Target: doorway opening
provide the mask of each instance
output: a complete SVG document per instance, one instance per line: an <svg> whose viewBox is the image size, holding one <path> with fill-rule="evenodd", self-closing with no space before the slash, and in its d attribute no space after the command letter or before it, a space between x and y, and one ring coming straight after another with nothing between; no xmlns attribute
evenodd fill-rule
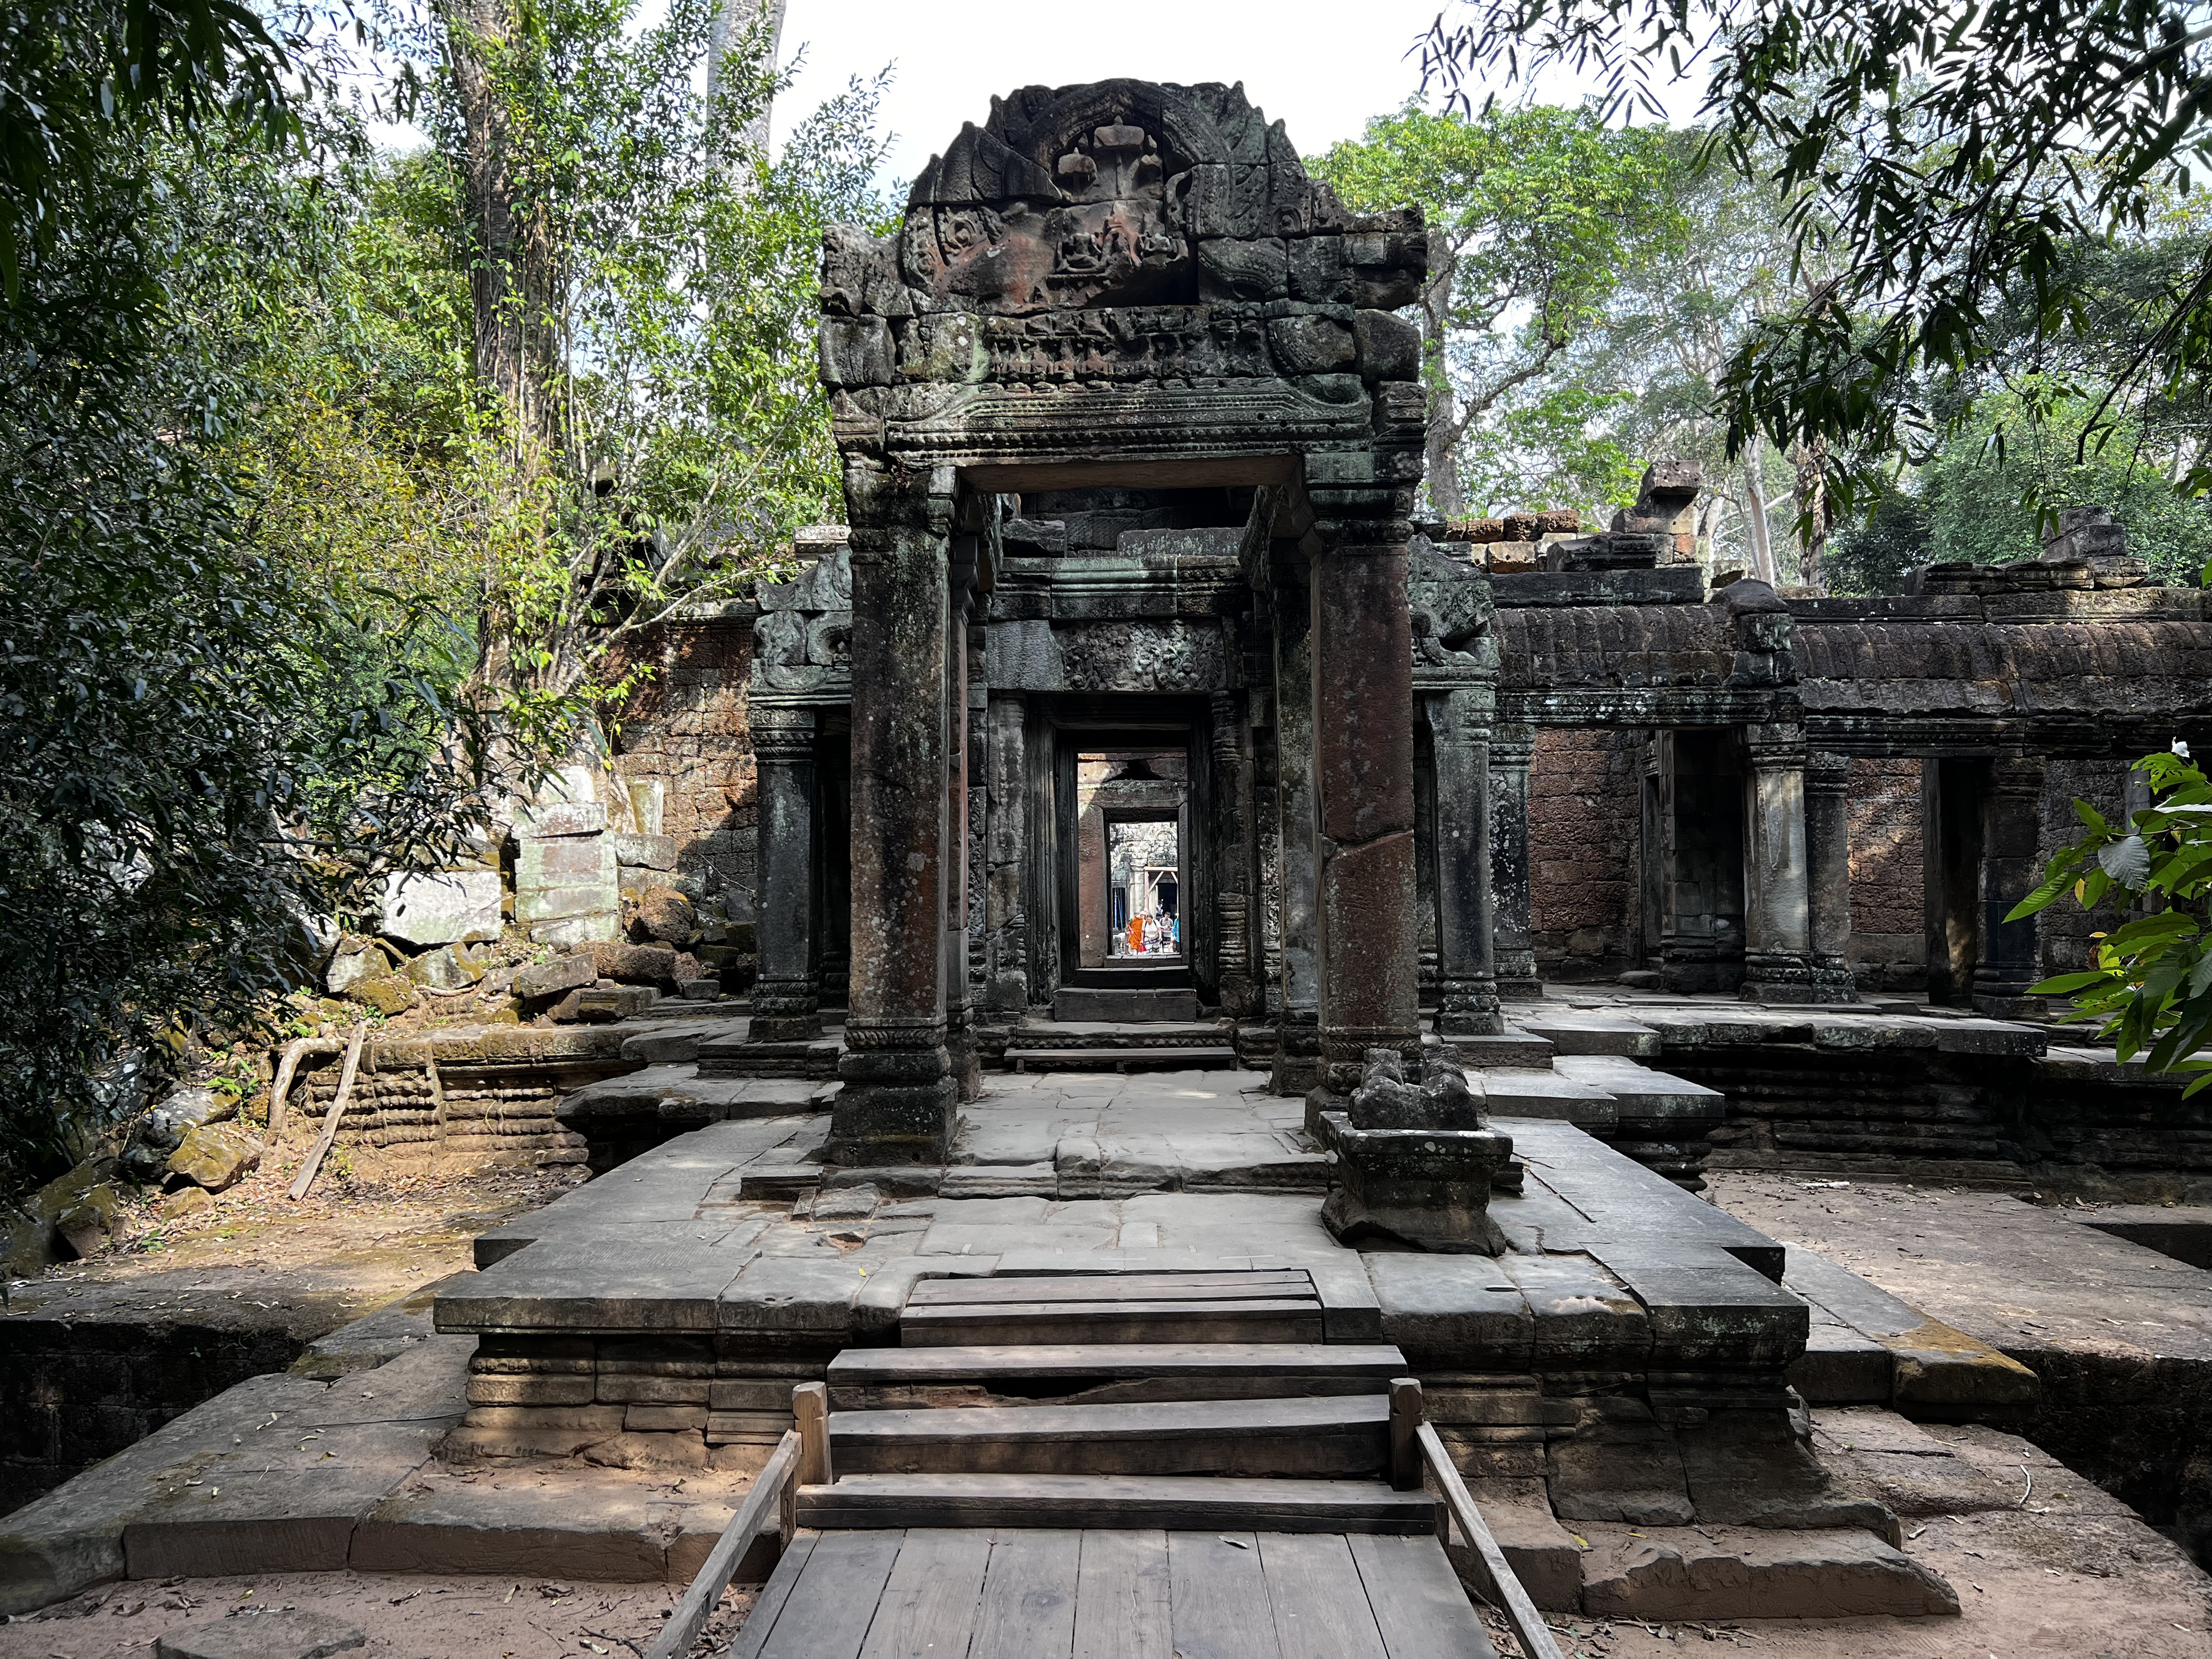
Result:
<svg viewBox="0 0 2212 1659"><path fill-rule="evenodd" d="M1189 789L1188 750L1180 747L1079 749L1076 757L1080 906L1080 968L1090 969L1125 961L1164 965L1184 959L1186 835Z"/></svg>

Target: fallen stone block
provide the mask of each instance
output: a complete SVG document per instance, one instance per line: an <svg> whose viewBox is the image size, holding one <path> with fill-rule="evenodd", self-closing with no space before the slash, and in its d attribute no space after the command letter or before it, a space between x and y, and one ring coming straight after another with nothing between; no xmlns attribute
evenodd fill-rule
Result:
<svg viewBox="0 0 2212 1659"><path fill-rule="evenodd" d="M348 987L343 994L345 1000L374 1009L389 1018L412 1008L416 999L415 988L407 979L396 974L380 973L362 978Z"/></svg>
<svg viewBox="0 0 2212 1659"><path fill-rule="evenodd" d="M294 1607L240 1607L223 1618L167 1632L155 1639L155 1659L318 1659L367 1645L367 1633L331 1615Z"/></svg>
<svg viewBox="0 0 2212 1659"><path fill-rule="evenodd" d="M258 1167L262 1152L259 1144L241 1132L225 1127L202 1125L189 1129L165 1166L168 1173L214 1193L226 1191Z"/></svg>
<svg viewBox="0 0 2212 1659"><path fill-rule="evenodd" d="M618 1022L645 1012L657 1001L659 994L652 985L625 985L600 983L578 991L569 1017L582 1022L605 1024Z"/></svg>
<svg viewBox="0 0 2212 1659"><path fill-rule="evenodd" d="M502 881L497 870L481 870L400 874L387 878L381 904L381 931L390 937L417 947L454 944L476 934L495 939L501 928Z"/></svg>
<svg viewBox="0 0 2212 1659"><path fill-rule="evenodd" d="M1589 1528L1592 1548L1583 1559L1583 1605L1585 1614L1660 1620L1955 1615L1960 1611L1957 1595L1939 1576L1871 1534L1849 1530L1794 1531L1759 1528L1671 1528L1632 1533L1618 1526Z"/></svg>
<svg viewBox="0 0 2212 1659"><path fill-rule="evenodd" d="M518 970L514 983L514 994L527 1001L558 996L568 991L592 984L599 975L594 958L589 952L581 951Z"/></svg>

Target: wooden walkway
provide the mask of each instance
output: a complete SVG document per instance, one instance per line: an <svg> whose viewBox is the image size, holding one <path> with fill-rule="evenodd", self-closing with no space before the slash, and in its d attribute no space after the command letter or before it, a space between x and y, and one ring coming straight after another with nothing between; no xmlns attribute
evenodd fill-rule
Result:
<svg viewBox="0 0 2212 1659"><path fill-rule="evenodd" d="M799 1532L762 1594L727 1659L1492 1659L1494 1651L1434 1537L1160 1531L937 1528Z"/></svg>

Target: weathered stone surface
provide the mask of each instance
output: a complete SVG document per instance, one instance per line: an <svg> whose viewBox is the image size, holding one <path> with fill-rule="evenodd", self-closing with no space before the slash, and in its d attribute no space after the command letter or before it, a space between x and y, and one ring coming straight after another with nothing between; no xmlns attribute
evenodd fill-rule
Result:
<svg viewBox="0 0 2212 1659"><path fill-rule="evenodd" d="M397 1015L413 1006L417 996L414 986L404 976L387 973L361 978L349 987L343 995L347 1000L374 1009L387 1017Z"/></svg>
<svg viewBox="0 0 2212 1659"><path fill-rule="evenodd" d="M367 1645L367 1633L340 1619L308 1609L281 1607L234 1608L228 1616L162 1633L155 1643L155 1659L318 1659Z"/></svg>
<svg viewBox="0 0 2212 1659"><path fill-rule="evenodd" d="M518 842L515 868L516 920L529 923L617 910L619 907L618 866L615 846L605 836L525 839Z"/></svg>
<svg viewBox="0 0 2212 1659"><path fill-rule="evenodd" d="M557 837L565 838L598 836L608 828L608 811L605 803L591 799L558 800L518 808L514 822L514 833L519 841Z"/></svg>
<svg viewBox="0 0 2212 1659"><path fill-rule="evenodd" d="M1528 1369L1533 1354L1534 1322L1527 1302L1518 1287L1487 1258L1389 1253L1363 1258L1380 1308L1383 1338L1401 1347L1417 1364L1444 1364L1458 1368L1512 1371Z"/></svg>
<svg viewBox="0 0 2212 1659"><path fill-rule="evenodd" d="M678 863L675 837L667 835L615 832L608 837L615 849L618 866L672 871Z"/></svg>
<svg viewBox="0 0 2212 1659"><path fill-rule="evenodd" d="M455 944L475 935L496 939L501 927L501 879L496 869L398 874L387 878L382 900L381 932L416 947Z"/></svg>
<svg viewBox="0 0 2212 1659"><path fill-rule="evenodd" d="M223 1192L258 1168L262 1156L260 1145L241 1131L222 1127L197 1126L186 1132L177 1151L169 1158L167 1167L170 1174L213 1192Z"/></svg>
<svg viewBox="0 0 2212 1659"><path fill-rule="evenodd" d="M1870 1534L1849 1530L1795 1532L1765 1529L1681 1528L1632 1534L1610 1527L1590 1528L1594 1548L1584 1561L1583 1609L1588 1614L1656 1620L1942 1615L1959 1613L1958 1595L1938 1576Z"/></svg>
<svg viewBox="0 0 2212 1659"><path fill-rule="evenodd" d="M656 939L672 945L688 945L698 933L696 915L690 900L678 890L663 885L648 890L639 901L632 932L645 939Z"/></svg>

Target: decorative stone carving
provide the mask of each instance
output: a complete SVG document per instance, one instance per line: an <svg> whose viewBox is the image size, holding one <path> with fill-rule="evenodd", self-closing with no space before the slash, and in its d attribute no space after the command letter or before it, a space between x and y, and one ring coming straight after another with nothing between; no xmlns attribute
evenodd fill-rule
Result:
<svg viewBox="0 0 2212 1659"><path fill-rule="evenodd" d="M1367 1052L1362 1079L1343 1110L1320 1113L1323 1138L1336 1157L1335 1180L1322 1212L1332 1234L1348 1245L1380 1237L1436 1252L1497 1255L1506 1248L1502 1233L1486 1212L1492 1186L1519 1183L1510 1137L1487 1127L1478 1098L1455 1056L1438 1048L1425 1054L1418 1089L1407 1082L1398 1051L1380 1048Z"/></svg>

